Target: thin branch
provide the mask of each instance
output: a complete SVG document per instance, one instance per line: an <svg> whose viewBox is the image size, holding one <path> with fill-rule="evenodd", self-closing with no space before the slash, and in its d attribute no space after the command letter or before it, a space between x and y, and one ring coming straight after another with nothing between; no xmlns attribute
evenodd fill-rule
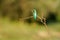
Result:
<svg viewBox="0 0 60 40"><path fill-rule="evenodd" d="M33 18L33 16L31 16L29 17L22 18L19 20L25 20L31 18Z"/></svg>
<svg viewBox="0 0 60 40"><path fill-rule="evenodd" d="M43 23L45 26L48 32L49 33L50 33L48 27L46 23L46 18L43 18L44 22Z"/></svg>
<svg viewBox="0 0 60 40"><path fill-rule="evenodd" d="M41 21L43 24L43 22L41 17L37 16L37 19L38 17Z"/></svg>
<svg viewBox="0 0 60 40"><path fill-rule="evenodd" d="M39 18L46 28L48 32L49 35L50 33L50 32L46 23L46 18L42 18L38 16L37 17Z"/></svg>

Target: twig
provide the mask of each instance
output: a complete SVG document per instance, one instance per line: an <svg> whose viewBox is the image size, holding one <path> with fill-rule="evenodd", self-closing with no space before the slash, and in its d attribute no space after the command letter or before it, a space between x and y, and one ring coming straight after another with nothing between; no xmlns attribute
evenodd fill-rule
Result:
<svg viewBox="0 0 60 40"><path fill-rule="evenodd" d="M46 23L46 18L43 18L42 16L42 18L38 16L37 17L39 18L46 28L48 32L49 35L50 32Z"/></svg>
<svg viewBox="0 0 60 40"><path fill-rule="evenodd" d="M34 16L29 16L31 17L22 18L19 20L25 20L33 17Z"/></svg>

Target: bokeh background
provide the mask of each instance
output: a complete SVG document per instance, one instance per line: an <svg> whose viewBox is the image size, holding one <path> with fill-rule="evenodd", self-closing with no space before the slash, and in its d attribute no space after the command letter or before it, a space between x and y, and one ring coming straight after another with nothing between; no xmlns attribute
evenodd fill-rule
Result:
<svg viewBox="0 0 60 40"><path fill-rule="evenodd" d="M60 0L0 0L0 40L60 40ZM43 14L43 15L46 19L46 23L49 30L47 30L47 28L43 25L44 24L39 21L41 20L36 21L35 22L33 18L29 19L22 19L24 18L32 16L32 10L35 8L37 10L37 14L40 16L38 17L42 17L42 12Z"/></svg>

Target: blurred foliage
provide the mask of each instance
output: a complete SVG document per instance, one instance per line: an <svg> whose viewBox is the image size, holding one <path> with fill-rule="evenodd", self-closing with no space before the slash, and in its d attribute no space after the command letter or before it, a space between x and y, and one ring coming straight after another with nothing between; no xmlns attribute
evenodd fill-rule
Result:
<svg viewBox="0 0 60 40"><path fill-rule="evenodd" d="M27 19L26 21L30 22L28 23L34 22L31 24L29 24L22 21L24 20L19 21L21 18L23 18L28 17L32 15L32 12L33 8L36 8L38 14L41 18L42 13L45 13L43 14L45 18L46 16L47 20L46 19L47 23L51 22L55 22L58 21L59 22L60 20L60 0L0 0L0 40L50 40L48 39L53 40L60 40L60 23L53 23L47 25L50 30L51 34L51 38L50 36L49 38L47 32L43 32L46 31L47 31L44 26L39 24L38 26L37 22L43 24L39 21L41 20L36 21L36 23L35 25L35 21L32 20L34 19ZM10 20L13 21L15 22L10 22ZM18 20L19 22L17 22Z"/></svg>
<svg viewBox="0 0 60 40"><path fill-rule="evenodd" d="M49 20L48 16L49 18L50 14L55 15L57 21L60 21L60 0L0 0L0 16L5 17L7 17L11 19L12 20L19 20L21 18L27 17L31 15L32 13L31 9L32 11L34 7L35 9L36 7L38 15L41 17L41 14L44 13L44 17L48 18ZM52 18L51 16L50 20ZM54 20L55 20L55 19L54 18Z"/></svg>

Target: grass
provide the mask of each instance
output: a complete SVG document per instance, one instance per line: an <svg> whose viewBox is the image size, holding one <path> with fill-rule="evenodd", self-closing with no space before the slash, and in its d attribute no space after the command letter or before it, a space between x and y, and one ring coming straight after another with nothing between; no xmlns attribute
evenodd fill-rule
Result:
<svg viewBox="0 0 60 40"><path fill-rule="evenodd" d="M36 25L35 27L34 23L30 24L22 22L24 21L18 22L9 22L7 18L5 19L0 18L0 40L60 40L60 28L59 30L60 26L60 23L55 23L48 25L49 30L50 28L51 35L48 35L45 27L37 24Z"/></svg>

